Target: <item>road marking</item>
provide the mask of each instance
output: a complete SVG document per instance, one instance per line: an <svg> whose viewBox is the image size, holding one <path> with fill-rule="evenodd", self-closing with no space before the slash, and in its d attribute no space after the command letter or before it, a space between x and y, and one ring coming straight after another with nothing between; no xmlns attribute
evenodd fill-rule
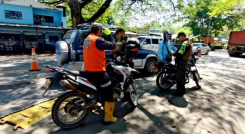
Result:
<svg viewBox="0 0 245 134"><path fill-rule="evenodd" d="M54 98L54 99L38 104L23 110L6 116L1 119L1 124L5 124L6 123L14 125L13 130L17 130L19 128L26 129L30 127L40 121L46 117L51 114L52 107L54 103L57 98Z"/></svg>

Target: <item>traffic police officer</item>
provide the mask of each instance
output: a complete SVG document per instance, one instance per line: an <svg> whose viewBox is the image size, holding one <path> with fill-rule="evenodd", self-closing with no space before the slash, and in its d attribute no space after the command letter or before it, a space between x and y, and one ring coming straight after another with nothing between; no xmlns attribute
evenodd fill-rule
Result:
<svg viewBox="0 0 245 134"><path fill-rule="evenodd" d="M186 34L184 32L180 32L177 37L180 40L181 44L177 51L174 54L175 57L176 55L176 61L177 69L176 76L177 88L176 92L173 93L173 95L182 97L186 92L185 89L185 74L186 66L188 65L188 61L191 55L193 47L192 43L186 38Z"/></svg>

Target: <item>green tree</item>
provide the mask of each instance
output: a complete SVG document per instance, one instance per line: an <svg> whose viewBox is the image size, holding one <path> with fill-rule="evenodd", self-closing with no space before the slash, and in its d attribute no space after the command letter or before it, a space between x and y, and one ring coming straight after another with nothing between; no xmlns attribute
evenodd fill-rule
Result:
<svg viewBox="0 0 245 134"><path fill-rule="evenodd" d="M243 0L215 0L217 1L213 1L213 4L209 6L209 7L211 11L210 16L212 17L219 14L231 14L234 9L236 9L241 8L244 4L245 1Z"/></svg>
<svg viewBox="0 0 245 134"><path fill-rule="evenodd" d="M94 21L110 24L118 23L123 19L128 21L130 20L136 22L141 19L134 16L137 14L136 16L144 17L145 16L148 18L144 20L148 20L151 16L151 18L154 18L154 14L163 11L164 7L164 2L161 0L116 0L112 10L108 14L105 12L111 5L112 0L37 0L39 1L46 4L53 6L56 6L57 4L66 3L69 7L69 9L71 17L73 27L76 27L77 25L78 24L86 22L96 22ZM174 3L170 0L168 0L167 4L168 3ZM100 19L100 16L104 16L102 17ZM144 23L148 23L150 22L146 22Z"/></svg>
<svg viewBox="0 0 245 134"><path fill-rule="evenodd" d="M220 32L222 32L224 27L228 27L229 29L233 29L241 26L240 25L239 21L240 22L242 18L241 16L237 15L222 14L218 14L212 17L211 18L209 14L212 12L209 6L214 4L214 0L194 0L190 1L187 5L185 5L179 0L178 5L183 14L183 17L179 20L185 20L187 23L184 25L191 28L193 34L195 35L199 35L202 37L207 37L208 35L208 29L210 29L210 33L209 36L219 36ZM209 26L210 23L210 28Z"/></svg>
<svg viewBox="0 0 245 134"><path fill-rule="evenodd" d="M106 10L110 5L112 1L113 0L105 0L102 5L101 1L103 0L37 0L40 2L53 6L55 6L59 4L63 4L66 3L69 7L71 14L70 13L72 20L72 25L74 28L78 26L76 25L86 22L95 22L100 16L104 14ZM90 5L87 4L91 4L91 3L96 5L99 6L98 10L92 10L88 8L86 9L93 11L94 14L89 18L85 18L87 17L87 13L83 14L83 10L81 10L85 8ZM84 15L86 16L83 16Z"/></svg>
<svg viewBox="0 0 245 134"><path fill-rule="evenodd" d="M122 19L128 22L127 25L127 27L143 27L144 25L148 25L154 21L154 20L158 21L158 19L160 19L159 13L162 13L163 9L164 11L163 1L161 0L116 0L116 1L113 7L114 11L113 16L115 19L115 21L118 25L121 20ZM159 26L159 21L158 24Z"/></svg>

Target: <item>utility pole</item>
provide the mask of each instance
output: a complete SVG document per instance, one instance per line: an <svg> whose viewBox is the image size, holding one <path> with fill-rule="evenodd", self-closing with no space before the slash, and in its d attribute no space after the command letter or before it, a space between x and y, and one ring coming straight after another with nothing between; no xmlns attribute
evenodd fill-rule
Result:
<svg viewBox="0 0 245 134"><path fill-rule="evenodd" d="M208 29L208 33L207 37L208 35L207 40L207 44L209 44L209 38L210 26L210 16L209 18L209 24Z"/></svg>

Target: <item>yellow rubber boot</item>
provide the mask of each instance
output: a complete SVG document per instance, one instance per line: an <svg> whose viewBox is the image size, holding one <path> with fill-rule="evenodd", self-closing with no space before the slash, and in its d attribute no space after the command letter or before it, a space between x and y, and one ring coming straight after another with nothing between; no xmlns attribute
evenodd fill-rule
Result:
<svg viewBox="0 0 245 134"><path fill-rule="evenodd" d="M105 118L104 116L104 121L107 123L115 123L117 120L117 118L112 116L114 115L113 114L115 106L115 102L105 102L104 110Z"/></svg>

